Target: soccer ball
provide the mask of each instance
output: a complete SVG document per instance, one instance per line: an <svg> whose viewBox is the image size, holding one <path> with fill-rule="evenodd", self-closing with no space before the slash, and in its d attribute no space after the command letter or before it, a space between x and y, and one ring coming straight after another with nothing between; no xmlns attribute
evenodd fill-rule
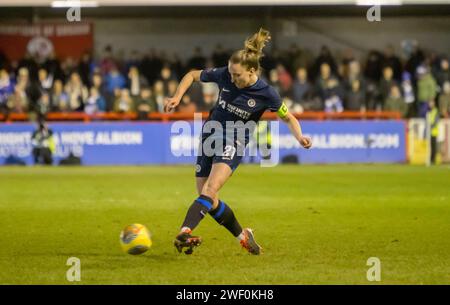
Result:
<svg viewBox="0 0 450 305"><path fill-rule="evenodd" d="M120 235L120 241L123 251L129 254L136 255L141 254L145 252L150 248L152 244L151 235L148 229L144 225L138 224L132 224L125 227L122 231Z"/></svg>

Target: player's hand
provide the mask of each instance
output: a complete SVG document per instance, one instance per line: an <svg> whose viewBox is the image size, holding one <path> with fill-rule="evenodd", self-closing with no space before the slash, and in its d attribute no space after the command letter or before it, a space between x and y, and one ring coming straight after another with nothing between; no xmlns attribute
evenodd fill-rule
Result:
<svg viewBox="0 0 450 305"><path fill-rule="evenodd" d="M304 148L308 149L312 146L312 142L311 138L303 136L302 136L299 142L300 142L300 143Z"/></svg>
<svg viewBox="0 0 450 305"><path fill-rule="evenodd" d="M171 112L177 107L180 102L180 99L174 98L166 98L164 102L164 111L167 112Z"/></svg>

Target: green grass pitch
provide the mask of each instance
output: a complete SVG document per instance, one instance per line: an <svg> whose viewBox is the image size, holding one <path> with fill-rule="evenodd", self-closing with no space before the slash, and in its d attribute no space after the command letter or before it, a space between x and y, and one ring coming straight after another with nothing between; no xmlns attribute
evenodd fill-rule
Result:
<svg viewBox="0 0 450 305"><path fill-rule="evenodd" d="M219 197L231 206L242 225L254 228L257 241L265 248L262 256L252 256L246 253L232 236L208 215L194 232L204 238L203 244L190 256L177 253L172 243L188 207L196 196L193 166L42 168L44 167L0 168L0 284L74 284L66 280L66 262L69 257L78 257L81 261L81 281L76 284L373 284L366 279L368 257L378 257L381 262L381 284L450 284L450 170L449 166L425 167L399 165L331 165L280 166L273 168L241 165L221 192ZM143 223L153 234L153 247L142 256L132 256L121 252L118 236L122 228L131 223Z"/></svg>

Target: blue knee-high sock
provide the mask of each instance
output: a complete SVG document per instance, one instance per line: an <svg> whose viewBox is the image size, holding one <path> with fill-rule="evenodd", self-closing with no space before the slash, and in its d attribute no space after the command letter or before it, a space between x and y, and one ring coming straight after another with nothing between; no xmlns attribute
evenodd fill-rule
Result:
<svg viewBox="0 0 450 305"><path fill-rule="evenodd" d="M181 228L186 227L192 230L196 227L212 207L213 203L213 199L209 197L204 195L200 195L192 204L188 210L184 221Z"/></svg>
<svg viewBox="0 0 450 305"><path fill-rule="evenodd" d="M237 220L231 208L224 202L219 200L219 204L216 209L212 210L209 211L209 214L221 225L222 225L236 237L242 232L242 228L238 221Z"/></svg>

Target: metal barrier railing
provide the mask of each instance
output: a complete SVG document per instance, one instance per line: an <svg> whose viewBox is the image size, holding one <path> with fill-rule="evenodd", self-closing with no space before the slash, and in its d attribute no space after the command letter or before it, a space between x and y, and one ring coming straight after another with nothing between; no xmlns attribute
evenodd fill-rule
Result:
<svg viewBox="0 0 450 305"><path fill-rule="evenodd" d="M371 111L367 112L347 111L337 113L313 112L293 113L295 117L299 119L316 120L329 120L352 119L356 120L373 119L393 119L397 120L401 119L401 114L398 112L381 112ZM86 122L102 120L138 120L138 114L133 112L127 113L103 112L105 113L88 114L81 112L69 112L67 113L61 112L46 113L46 120L51 121L82 121ZM194 120L194 113L149 113L146 118L146 119L154 121L162 121L164 122L178 120ZM32 115L25 113L11 113L7 115L0 114L0 121L6 122L27 121L31 119ZM276 113L266 112L261 119L269 120L273 120L277 118ZM209 113L207 112L202 112L201 114L204 119L208 117Z"/></svg>

